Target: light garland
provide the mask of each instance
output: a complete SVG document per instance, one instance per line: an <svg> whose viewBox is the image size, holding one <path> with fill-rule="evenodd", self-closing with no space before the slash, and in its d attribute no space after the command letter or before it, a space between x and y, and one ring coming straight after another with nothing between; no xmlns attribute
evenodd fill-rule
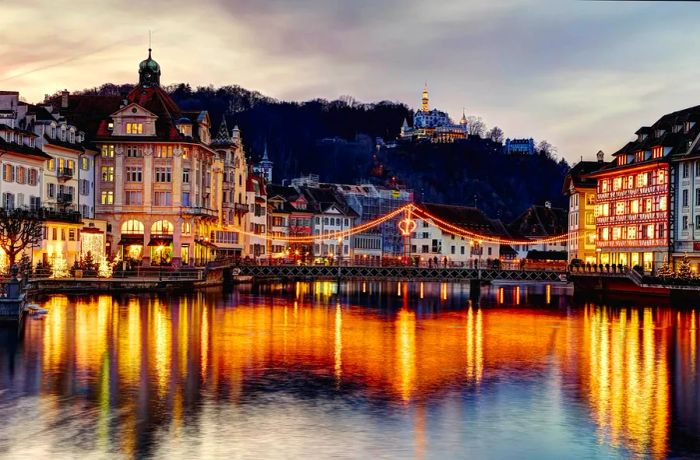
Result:
<svg viewBox="0 0 700 460"><path fill-rule="evenodd" d="M568 240L568 233L537 239L509 239L491 235L477 233L457 226L441 219L413 204L409 203L373 220L357 225L350 229L335 231L320 235L294 236L279 235L275 236L264 235L237 229L236 231L241 234L262 239L267 242L272 241L281 241L291 243L311 243L322 240L342 239L349 236L360 233L393 219L403 213L409 216L414 212L420 219L432 221L434 225L447 233L477 241L480 243L487 242L502 244L535 245L559 242ZM416 229L411 225L411 231ZM408 228L400 229L402 232ZM410 225L406 222L405 226Z"/></svg>

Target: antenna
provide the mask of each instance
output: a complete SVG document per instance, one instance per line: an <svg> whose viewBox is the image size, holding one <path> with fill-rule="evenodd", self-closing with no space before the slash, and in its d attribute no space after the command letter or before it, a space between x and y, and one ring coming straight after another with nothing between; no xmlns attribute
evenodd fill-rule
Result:
<svg viewBox="0 0 700 460"><path fill-rule="evenodd" d="M152 32L149 28L148 35L149 33L149 52L152 47L151 44L152 46Z"/></svg>

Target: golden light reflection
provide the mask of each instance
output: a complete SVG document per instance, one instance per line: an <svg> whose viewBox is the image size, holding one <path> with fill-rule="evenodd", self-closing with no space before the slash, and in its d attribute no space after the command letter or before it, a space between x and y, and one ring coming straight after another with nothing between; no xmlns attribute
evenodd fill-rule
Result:
<svg viewBox="0 0 700 460"><path fill-rule="evenodd" d="M521 301L521 290L520 286L516 286L515 291L515 303L516 305L520 305Z"/></svg>
<svg viewBox="0 0 700 460"><path fill-rule="evenodd" d="M334 367L336 382L339 383L342 378L342 311L340 303L336 303L335 320L335 330L334 353Z"/></svg>
<svg viewBox="0 0 700 460"><path fill-rule="evenodd" d="M474 315L472 307L469 307L467 313L466 336L466 373L467 381L471 382L480 383L483 372L483 333L482 329L483 325L481 309L478 309L476 315Z"/></svg>
<svg viewBox="0 0 700 460"><path fill-rule="evenodd" d="M399 380L399 385L401 397L405 402L410 400L414 385L416 370L415 352L416 348L415 326L416 328L415 313L403 309L398 312L396 323L397 335L397 353L398 357L397 361Z"/></svg>
<svg viewBox="0 0 700 460"><path fill-rule="evenodd" d="M589 358L588 366L589 372L582 383L587 387L600 442L630 450L635 456L650 453L656 457L663 457L668 448L669 387L666 336L663 330L667 325L669 317L655 318L652 309L610 310L603 308L587 307L584 318L585 324L584 333L590 337L586 343L590 351L581 355ZM639 318L641 313L642 317L641 328Z"/></svg>

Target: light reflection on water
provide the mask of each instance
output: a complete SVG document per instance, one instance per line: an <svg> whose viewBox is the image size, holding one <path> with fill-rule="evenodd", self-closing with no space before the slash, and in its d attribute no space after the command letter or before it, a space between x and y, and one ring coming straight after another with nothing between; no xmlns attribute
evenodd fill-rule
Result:
<svg viewBox="0 0 700 460"><path fill-rule="evenodd" d="M658 457L693 454L700 436L700 388L697 372L697 318L695 310L652 306L576 304L559 286L492 286L477 305L469 300L469 286L440 283L350 283L313 282L240 288L226 295L215 291L177 296L102 296L86 299L55 296L44 302L50 313L44 321L28 320L21 340L16 339L17 330L3 329L0 351L0 449L8 456L60 457L97 456L209 457L224 456L263 457L474 457L507 458Z"/></svg>

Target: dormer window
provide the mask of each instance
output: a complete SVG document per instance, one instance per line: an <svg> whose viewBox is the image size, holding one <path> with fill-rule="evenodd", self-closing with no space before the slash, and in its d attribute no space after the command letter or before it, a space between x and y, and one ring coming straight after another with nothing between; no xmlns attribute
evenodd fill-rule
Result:
<svg viewBox="0 0 700 460"><path fill-rule="evenodd" d="M647 134L645 133L639 133L638 137L638 141L643 141L647 138Z"/></svg>
<svg viewBox="0 0 700 460"><path fill-rule="evenodd" d="M624 155L619 155L617 158L617 165L623 165L627 164L627 156L623 154Z"/></svg>
<svg viewBox="0 0 700 460"><path fill-rule="evenodd" d="M687 121L684 125L684 130L686 134L694 127L695 123L696 122Z"/></svg>
<svg viewBox="0 0 700 460"><path fill-rule="evenodd" d="M113 132L114 127L114 123L110 121L111 122L108 122L107 126L107 130L111 132L112 130Z"/></svg>
<svg viewBox="0 0 700 460"><path fill-rule="evenodd" d="M640 151L642 150L635 152L635 161L638 162L644 161L644 151Z"/></svg>
<svg viewBox="0 0 700 460"><path fill-rule="evenodd" d="M143 134L143 123L126 122L126 133L129 134Z"/></svg>
<svg viewBox="0 0 700 460"><path fill-rule="evenodd" d="M62 125L61 130L60 140L65 142L66 140L66 129L64 125L63 127Z"/></svg>
<svg viewBox="0 0 700 460"><path fill-rule="evenodd" d="M672 131L673 133L677 133L680 132L683 127L683 125L681 124L677 124L673 126Z"/></svg>
<svg viewBox="0 0 700 460"><path fill-rule="evenodd" d="M652 158L656 159L664 157L663 156L663 147L661 146L657 146L652 149Z"/></svg>
<svg viewBox="0 0 700 460"><path fill-rule="evenodd" d="M657 129L655 132L655 137L658 138L662 137L665 133L665 130L661 129Z"/></svg>

